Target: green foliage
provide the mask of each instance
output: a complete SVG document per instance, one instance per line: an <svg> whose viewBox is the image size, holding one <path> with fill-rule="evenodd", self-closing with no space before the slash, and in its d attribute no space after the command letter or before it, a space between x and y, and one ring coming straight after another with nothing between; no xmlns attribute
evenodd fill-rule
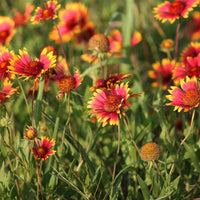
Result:
<svg viewBox="0 0 200 200"><path fill-rule="evenodd" d="M73 76L77 67L81 73L83 80L80 86L58 99L59 90L56 82L50 80L47 87L45 77L41 76L39 80L39 90L35 92L35 98L28 96L30 87L34 85L33 79L18 79L18 75L10 81L14 83L13 87L19 87L18 94L14 94L2 104L1 99L4 93L0 92L0 199L4 200L11 199L24 199L31 200L47 199L80 200L84 199L97 200L130 200L134 199L143 200L179 200L194 199L200 197L200 161L199 157L200 149L200 126L199 119L200 111L198 107L193 115L191 111L178 113L165 105L168 101L165 97L168 93L167 89L163 90L161 86L162 78L160 74L157 80L160 84L158 88L153 88L147 72L152 69L153 63L169 56L160 51L160 43L165 38L175 38L177 24L159 23L152 14L152 9L159 3L148 0L144 2L137 0L116 1L112 0L92 1L83 1L88 10L88 20L94 23L95 31L110 36L113 29L118 29L122 34L122 39L120 52L100 57L103 62L91 63L84 62L81 58L83 53L88 53L87 40L80 44L74 39L62 44ZM99 120L92 119L94 113L89 113L88 105L94 95L90 88L94 86L93 82L98 78L107 78L109 74L121 73L133 75L121 81L124 85L127 81L130 95L139 93L138 98L127 98L130 103L129 109L122 109L118 127L107 125L103 127ZM15 28L16 32L10 43L6 47L18 54L20 49L27 48L31 58L39 56L42 48L48 45L52 45L58 49L60 56L64 56L61 45L50 40L48 36L54 25L51 20L45 20L35 25L30 23ZM28 126L34 126L37 130L37 142L41 143L41 136L45 136L55 140L55 145L50 149L56 151L55 155L51 155L45 160L36 160L31 148L38 147L36 141L25 139L24 134ZM162 153L158 160L147 162L141 160L140 150L146 142L155 142L159 144ZM24 13L25 4L31 1L22 0L18 1L2 0L0 7L0 15L14 17L14 7ZM188 40L186 36L187 26L187 18L182 23L179 38L179 54L187 45ZM142 41L134 47L130 46L132 35L137 29L142 35ZM32 1L35 6L44 6L44 1ZM63 10L66 4L74 1L59 1ZM56 18L54 22L58 24L60 19ZM3 90L3 78L0 89ZM173 60L174 50L170 56ZM0 28L0 42L2 37ZM4 67L0 62L0 69ZM101 72L102 67L104 71L103 76ZM179 119L181 124L177 123Z"/></svg>

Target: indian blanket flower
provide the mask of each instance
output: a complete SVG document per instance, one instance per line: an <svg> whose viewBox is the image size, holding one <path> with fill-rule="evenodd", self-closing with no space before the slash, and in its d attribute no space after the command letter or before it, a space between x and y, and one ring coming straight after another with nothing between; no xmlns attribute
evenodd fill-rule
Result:
<svg viewBox="0 0 200 200"><path fill-rule="evenodd" d="M70 91L75 89L81 84L82 80L81 75L78 69L76 71L73 76L71 75L67 75L68 71L67 64L65 60L60 58L56 68L55 73L51 78L54 82L56 82L58 90L61 92L58 96L58 98L62 98L65 93L69 93Z"/></svg>
<svg viewBox="0 0 200 200"><path fill-rule="evenodd" d="M81 55L81 60L86 61L86 62L95 64L98 63L98 60L95 55L91 55L91 54L86 53Z"/></svg>
<svg viewBox="0 0 200 200"><path fill-rule="evenodd" d="M40 21L54 19L58 16L55 14L58 9L59 9L61 5L59 4L58 4L57 0L49 0L51 1L47 1L46 5L45 3L45 7L44 9L40 7L37 7L35 11L35 16L32 17L31 20L33 24L36 24L40 22Z"/></svg>
<svg viewBox="0 0 200 200"><path fill-rule="evenodd" d="M172 23L177 19L181 18L179 17L188 18L188 14L193 8L193 7L197 5L197 0L176 0L173 2L165 1L165 2L159 5L155 8L154 7L155 18L156 18L162 21L162 23L167 22L165 21L169 20L171 24Z"/></svg>
<svg viewBox="0 0 200 200"><path fill-rule="evenodd" d="M147 161L153 161L158 159L161 156L161 152L162 153L160 148L159 145L153 142L149 142L142 146L140 154L141 154L141 156L142 160Z"/></svg>
<svg viewBox="0 0 200 200"><path fill-rule="evenodd" d="M63 42L67 42L72 39L73 39L75 35L80 34L86 27L88 18L87 9L84 4L80 3L68 3L70 4L66 4L65 9L63 9L59 11L59 17L60 21L57 26ZM59 43L59 36L56 27L54 27L52 31L49 35L50 40L55 40L56 43Z"/></svg>
<svg viewBox="0 0 200 200"><path fill-rule="evenodd" d="M159 75L160 77L162 82L161 83L163 89L165 89L170 85L168 84L173 83L172 78L172 71L175 65L174 61L170 61L168 58L164 58L163 60L162 58L161 64L159 61L155 62L152 66L154 70L149 70L148 73L149 77L156 80L154 81L156 82L152 83L153 88L154 87L159 87L160 84L159 79ZM179 63L177 63L175 64L179 66Z"/></svg>
<svg viewBox="0 0 200 200"><path fill-rule="evenodd" d="M187 76L191 78L195 76L195 77L199 78L200 76L200 52L197 56L193 57L188 56L187 59L187 65L176 66L174 70L173 71L173 78L176 82L180 80L181 79L187 78L185 77Z"/></svg>
<svg viewBox="0 0 200 200"><path fill-rule="evenodd" d="M18 87L14 88L12 87L13 85L14 84L10 82L8 77L6 77L3 81L3 87L1 91L0 92L0 104L2 104L7 100L5 99L9 99L13 94L17 93L18 88L19 89Z"/></svg>
<svg viewBox="0 0 200 200"><path fill-rule="evenodd" d="M112 87L114 85L119 84L123 81L122 80L131 76L132 76L131 74L127 74L125 75L122 73L118 74L114 74L109 76L108 78L104 79L100 78L98 79L94 82L94 86L89 89L93 92L97 90L97 89L101 89L105 88L108 89Z"/></svg>
<svg viewBox="0 0 200 200"><path fill-rule="evenodd" d="M38 58L31 59L28 53L26 48L22 49L24 50L19 50L19 54L21 55L14 55L13 59L10 60L11 66L10 65L9 68L11 72L20 75L21 77L25 77L27 78L32 77L36 80L49 69L52 68L54 68L56 65L56 56L53 55L53 51L52 51L48 53L47 48L44 48L42 52L41 51L39 60Z"/></svg>
<svg viewBox="0 0 200 200"><path fill-rule="evenodd" d="M110 47L109 52L112 53L121 53L122 47L122 36L119 30L115 29L111 31L111 35L109 36L108 37L110 45Z"/></svg>
<svg viewBox="0 0 200 200"><path fill-rule="evenodd" d="M173 40L169 39L164 39L166 40L163 40L160 46L162 51L165 52L169 52L173 50L174 43Z"/></svg>
<svg viewBox="0 0 200 200"><path fill-rule="evenodd" d="M131 45L132 47L136 45L141 42L142 38L142 34L138 31L135 31L131 39Z"/></svg>
<svg viewBox="0 0 200 200"><path fill-rule="evenodd" d="M14 14L15 12L15 17L14 15L13 19L15 23L15 27L16 27L20 26L25 25L29 22L31 15L31 14L35 7L33 6L35 5L32 5L28 3L27 3L25 7L25 11L24 14L22 13L18 10L17 9L13 9Z"/></svg>
<svg viewBox="0 0 200 200"><path fill-rule="evenodd" d="M125 115L125 113L124 109L128 109L128 107L130 103L126 101L131 97L135 96L136 97L140 96L141 95L137 94L130 95L129 92L128 84L124 85L123 83L121 84L112 86L109 90L105 89L101 90L99 89L94 92L94 95L89 102L88 107L92 110L88 111L95 117L96 117L97 121L101 123L103 127L109 123L111 125L116 125L119 123L119 119L121 115Z"/></svg>
<svg viewBox="0 0 200 200"><path fill-rule="evenodd" d="M0 16L0 44L4 44L8 45L14 34L15 34L16 30L14 29L15 23L12 19L12 18L4 16Z"/></svg>
<svg viewBox="0 0 200 200"><path fill-rule="evenodd" d="M31 147L31 150L36 159L39 159L46 160L50 155L54 155L56 151L55 150L51 150L51 149L55 144L55 140L44 136L41 136L41 146L37 138L35 138L36 147Z"/></svg>
<svg viewBox="0 0 200 200"><path fill-rule="evenodd" d="M7 77L10 78L14 78L13 74L8 71L8 66L10 66L10 59L12 59L14 54L11 50L11 53L7 48L3 47L0 52L0 79L3 79Z"/></svg>
<svg viewBox="0 0 200 200"><path fill-rule="evenodd" d="M200 43L198 42L191 42L183 51L181 54L181 59L180 57L181 62L183 62L185 66L189 66L187 65L189 64L187 60L189 56L190 57L196 57L200 52Z"/></svg>
<svg viewBox="0 0 200 200"><path fill-rule="evenodd" d="M200 12L196 11L192 13L192 19L188 21L188 23L186 25L186 31L187 37L194 41L198 40L199 38L200 40Z"/></svg>
<svg viewBox="0 0 200 200"><path fill-rule="evenodd" d="M200 99L200 87L197 87L197 78L195 77L192 78L186 77L186 80L181 79L180 82L181 90L179 87L175 86L171 86L171 89L168 90L170 94L171 95L166 95L166 98L171 101L170 103L166 103L166 105L169 105L174 106L174 111L177 110L178 110L179 113L183 108L185 113L186 112L199 105Z"/></svg>
<svg viewBox="0 0 200 200"><path fill-rule="evenodd" d="M24 136L25 139L32 140L35 138L36 138L37 134L36 129L31 126L28 126L25 131Z"/></svg>

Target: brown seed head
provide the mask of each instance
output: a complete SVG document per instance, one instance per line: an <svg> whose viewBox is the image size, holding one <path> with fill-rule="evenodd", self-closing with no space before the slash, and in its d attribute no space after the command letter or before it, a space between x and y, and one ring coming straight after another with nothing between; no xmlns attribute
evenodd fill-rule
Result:
<svg viewBox="0 0 200 200"><path fill-rule="evenodd" d="M109 51L110 45L108 38L103 34L96 34L92 36L89 40L89 49L93 51L96 51L98 53L106 52Z"/></svg>
<svg viewBox="0 0 200 200"><path fill-rule="evenodd" d="M160 156L162 152L161 151L160 147L158 146L159 145L153 142L148 142L150 143L147 143L142 147L141 152L141 156L142 160L146 161L150 161L157 160Z"/></svg>

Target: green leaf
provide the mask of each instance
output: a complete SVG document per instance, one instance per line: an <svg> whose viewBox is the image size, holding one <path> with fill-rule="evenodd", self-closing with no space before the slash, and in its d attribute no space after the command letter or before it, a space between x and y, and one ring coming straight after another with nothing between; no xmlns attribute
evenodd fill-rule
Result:
<svg viewBox="0 0 200 200"><path fill-rule="evenodd" d="M140 186L145 200L149 200L150 198L150 193L146 183L143 181L139 175L137 175L137 178Z"/></svg>
<svg viewBox="0 0 200 200"><path fill-rule="evenodd" d="M188 144L184 143L184 146L186 150L186 152L188 155L188 156L191 160L195 168L199 173L200 171L200 163L199 165L200 161L194 150L193 146L189 146Z"/></svg>

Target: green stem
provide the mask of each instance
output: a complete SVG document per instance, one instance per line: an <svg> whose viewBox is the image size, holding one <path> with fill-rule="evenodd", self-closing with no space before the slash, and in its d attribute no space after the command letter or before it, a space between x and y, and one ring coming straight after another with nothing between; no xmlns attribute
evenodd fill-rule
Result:
<svg viewBox="0 0 200 200"><path fill-rule="evenodd" d="M43 95L44 88L45 78L43 75L40 79L39 87L37 96L36 103L34 111L34 122L35 122L34 126L37 130L39 123L39 122L41 118L41 110Z"/></svg>
<svg viewBox="0 0 200 200"><path fill-rule="evenodd" d="M117 159L119 154L120 148L120 122L118 125L118 143L116 155L113 169L112 182L112 186L110 196L112 200L113 191L114 185L115 184L113 184L115 180L115 176L117 163Z"/></svg>
<svg viewBox="0 0 200 200"><path fill-rule="evenodd" d="M170 170L170 175L173 173L176 160L177 160L177 157L180 151L182 146L189 136L190 136L191 130L193 126L194 119L195 113L195 109L192 114L191 122L190 127L187 134L186 135L180 144L178 149L176 153L174 162Z"/></svg>

